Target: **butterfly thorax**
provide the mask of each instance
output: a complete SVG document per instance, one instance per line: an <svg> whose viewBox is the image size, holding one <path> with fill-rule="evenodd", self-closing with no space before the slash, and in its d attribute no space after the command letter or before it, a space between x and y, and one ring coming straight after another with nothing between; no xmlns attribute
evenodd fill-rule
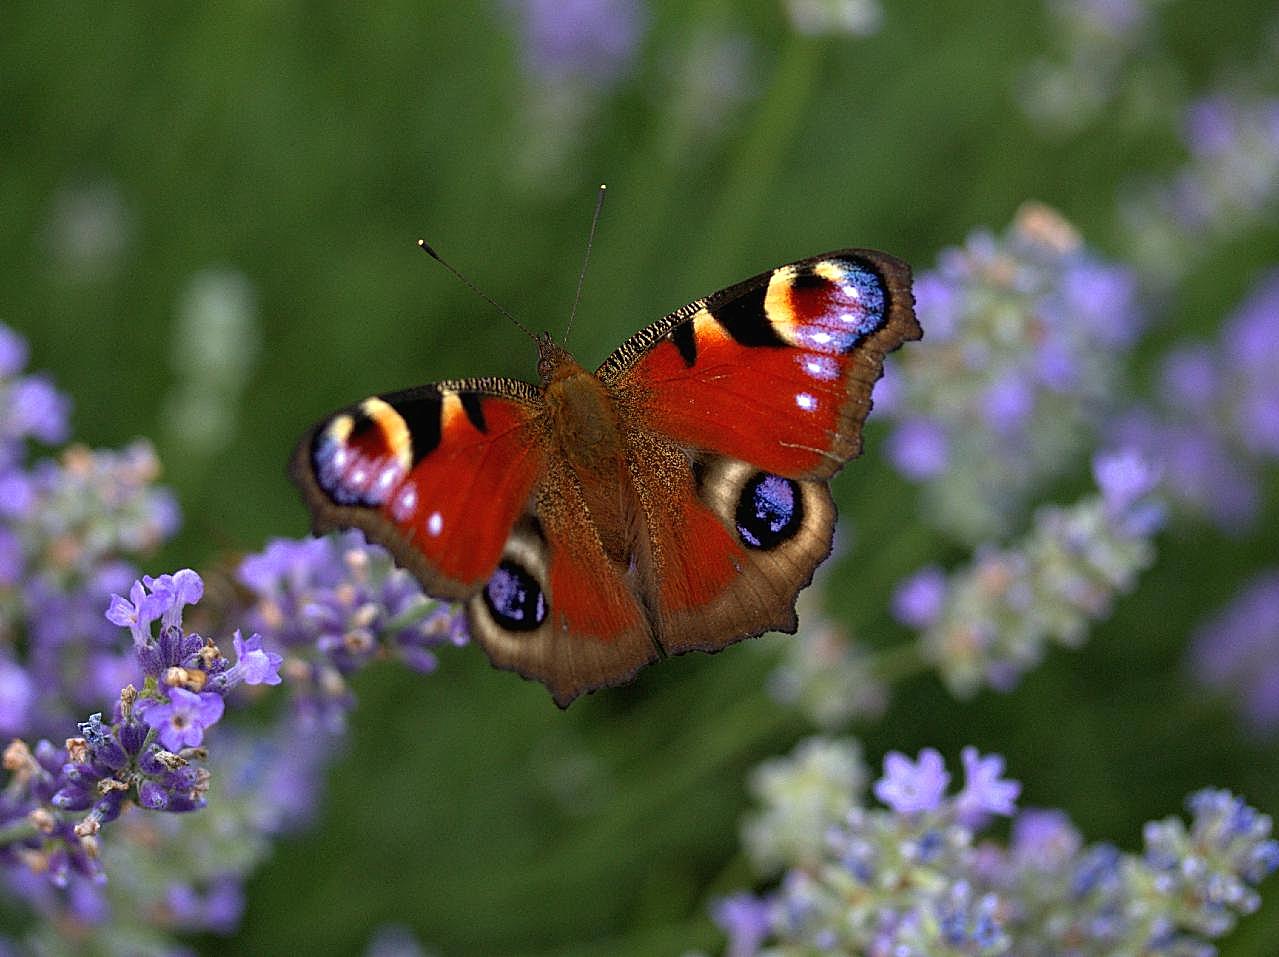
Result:
<svg viewBox="0 0 1279 957"><path fill-rule="evenodd" d="M579 365L566 350L558 347L552 364L545 363L546 352L543 346L543 361L538 363L545 379L543 400L556 446L574 474L585 504L608 555L619 563L627 563L633 544L632 519L635 499L627 465L626 446L616 405L607 388L599 378Z"/></svg>

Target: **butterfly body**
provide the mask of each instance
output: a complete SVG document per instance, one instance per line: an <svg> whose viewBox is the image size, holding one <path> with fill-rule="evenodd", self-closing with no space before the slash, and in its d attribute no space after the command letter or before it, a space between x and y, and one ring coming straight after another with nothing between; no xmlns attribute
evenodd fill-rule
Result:
<svg viewBox="0 0 1279 957"><path fill-rule="evenodd" d="M317 530L356 526L387 547L433 596L466 601L471 631L496 665L544 682L562 707L582 692L627 681L638 669L664 655L718 648L768 630L795 631L795 598L830 551L835 515L828 479L860 449L860 432L885 353L919 334L905 264L870 250L842 250L775 269L678 310L630 338L592 374L547 335L538 338L540 387L508 379L457 380L377 396L325 418L301 439L291 471L309 501Z"/></svg>

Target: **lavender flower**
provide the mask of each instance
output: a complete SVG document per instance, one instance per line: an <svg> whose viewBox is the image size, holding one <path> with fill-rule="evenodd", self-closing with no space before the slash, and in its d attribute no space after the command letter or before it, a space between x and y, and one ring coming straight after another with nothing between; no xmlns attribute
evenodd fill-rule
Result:
<svg viewBox="0 0 1279 957"><path fill-rule="evenodd" d="M953 693L968 697L984 684L1005 691L1041 659L1049 640L1075 647L1086 638L1089 621L1105 617L1115 594L1131 589L1138 573L1154 561L1150 538L1158 528L1163 514L1153 495L1159 472L1138 456L1126 451L1098 457L1093 464L1101 491L1067 508L1043 507L1036 513L1033 529L1021 543L1007 549L979 548L971 565L950 575L939 598L936 568L927 568L900 586L892 606L902 622L919 629L922 657L936 665ZM922 592L927 600L914 600Z"/></svg>
<svg viewBox="0 0 1279 957"><path fill-rule="evenodd" d="M432 649L443 641L466 641L461 617L453 610L427 601L407 574L393 573L389 557L337 539L278 544L244 563L247 573L257 570L263 597L250 608L224 608L221 619L248 618L266 623L265 634L234 632L234 662L184 622L203 597L204 581L190 568L159 577L139 576L131 565L176 529L176 510L168 493L154 485L159 466L145 442L117 452L70 448L56 461L28 462L29 444L64 435L67 402L40 385L21 385L26 343L0 325L0 731L7 735L65 735L85 712L95 712L62 749L42 740L32 748L17 740L5 750L5 781L0 793L0 875L12 897L42 917L43 948L92 937L104 950L173 952L173 930L230 932L243 912L242 878L269 852L268 838L305 824L316 804L322 772L342 747L339 735L301 732L292 716L243 734L226 720L259 686L280 684L282 671L320 680L299 682L302 699L318 685L345 695L344 675L373 657L391 654L424 671L436 666ZM363 655L359 627L371 629L380 647ZM132 813L126 827L112 822L129 805L160 813ZM218 801L207 798L213 780L218 781Z"/></svg>
<svg viewBox="0 0 1279 957"><path fill-rule="evenodd" d="M893 364L887 376L888 411L896 425L887 445L890 459L904 476L923 484L926 513L936 526L972 542L1007 530L1021 517L1023 505L1038 486L1082 455L1112 401L1125 356L1140 327L1134 278L1127 270L1091 255L1071 225L1045 206L1026 205L1002 238L983 232L972 235L964 247L942 252L937 271L922 274L915 285L918 311L928 334L923 345Z"/></svg>
<svg viewBox="0 0 1279 957"><path fill-rule="evenodd" d="M885 775L874 784L874 793L877 799L901 815L938 810L951 776L945 771L944 762L939 752L931 748L925 748L920 754L917 762L912 763L906 756L898 752L889 752L885 759Z"/></svg>
<svg viewBox="0 0 1279 957"><path fill-rule="evenodd" d="M169 701L162 703L156 703L142 711L143 718L147 725L158 732L160 742L171 751L178 751L186 747L196 747L202 743L205 730L221 718L224 710L224 702L220 695L210 692L194 693L181 688L173 688L169 693Z"/></svg>
<svg viewBox="0 0 1279 957"><path fill-rule="evenodd" d="M714 903L712 910L712 916L716 924L724 931L729 939L725 957L750 957L756 953L769 934L771 925L769 903L749 893L738 893Z"/></svg>
<svg viewBox="0 0 1279 957"><path fill-rule="evenodd" d="M242 614L269 641L298 653L290 665L294 707L308 726L341 730L354 701L345 678L375 658L389 654L422 672L434 671L438 663L433 649L443 644L463 645L468 640L463 613L456 607L426 599L414 578L395 566L384 549L367 543L358 531L302 541L273 540L263 553L245 559L239 570L240 580L257 598Z"/></svg>
<svg viewBox="0 0 1279 957"><path fill-rule="evenodd" d="M846 627L831 618L810 613L800 613L800 633L783 640L781 662L768 679L768 691L775 700L801 711L816 727L829 731L843 727L856 718L874 718L883 714L889 702L889 689L875 667L875 658L865 646L851 638Z"/></svg>
<svg viewBox="0 0 1279 957"><path fill-rule="evenodd" d="M1263 468L1279 460L1279 330L1279 270L1266 274L1223 326L1215 344L1192 343L1176 346L1163 360L1160 407L1136 408L1116 420L1111 429L1113 440L1138 448L1148 457L1163 462L1168 496L1186 513L1205 516L1226 531L1239 532L1250 528L1260 509L1259 481Z"/></svg>
<svg viewBox="0 0 1279 957"><path fill-rule="evenodd" d="M117 631L101 618L101 604L109 591L125 589L137 575L129 560L144 556L174 532L178 517L170 493L154 485L159 467L149 446L139 442L119 452L70 447L56 460L28 461L30 440L49 441L65 436L69 404L45 378L20 375L27 354L24 341L10 330L0 327L0 624L0 644L11 651L0 652L0 672L14 693L0 713L5 732L28 736L63 735L84 712L107 708L134 674L117 646ZM24 686L41 690L33 699L20 693Z"/></svg>
<svg viewBox="0 0 1279 957"><path fill-rule="evenodd" d="M742 829L743 841L757 869L765 875L784 867L811 864L822 856L825 829L838 824L859 800L868 778L858 743L849 739L829 739L817 737L801 742L788 757L771 759L758 766L751 775L749 789L763 805L761 811L747 818Z"/></svg>
<svg viewBox="0 0 1279 957"><path fill-rule="evenodd" d="M1171 69L1158 42L1154 16L1162 0L1048 0L1047 7L1053 21L1056 48L1052 56L1035 58L1020 80L1018 98L1027 117L1042 131L1057 135L1076 134L1099 117L1117 100L1124 100L1131 110L1145 103L1149 112L1159 89L1170 84L1160 82Z"/></svg>
<svg viewBox="0 0 1279 957"><path fill-rule="evenodd" d="M1190 797L1191 824L1175 818L1146 825L1144 854L1127 856L1105 843L1086 847L1066 816L1059 811L1015 810L1020 784L1002 779L1003 758L967 748L963 754L967 781L957 796L945 796L947 774L938 752L926 748L917 763L890 753L875 793L890 800L889 809L864 807L857 791L847 796L850 809L838 825L806 817L801 820L821 830L807 846L821 846L821 854L793 862L776 889L762 896L739 894L714 904L714 919L729 933L731 957L764 953L789 957L816 951L884 955L1017 955L1021 957L1131 953L1207 954L1215 952L1205 942L1223 935L1259 904L1255 887L1279 866L1279 843L1271 838L1272 822L1226 791L1202 791ZM977 843L980 830L991 814L1014 816L1012 844L1006 849L989 837ZM793 822L775 807L756 819L786 835L784 844L794 847ZM854 758L855 744L841 745ZM756 838L760 847L780 845Z"/></svg>
<svg viewBox="0 0 1279 957"><path fill-rule="evenodd" d="M509 7L519 20L522 31L522 51L526 69L542 82L554 85L583 82L596 86L614 81L625 71L634 58L646 26L647 14L643 4L619 0L511 0Z"/></svg>
<svg viewBox="0 0 1279 957"><path fill-rule="evenodd" d="M250 685L266 684L275 685L281 682L279 670L284 658L276 653L264 650L262 637L256 634L245 640L237 629L233 637L233 643L237 656L237 662L226 674L227 683L233 685L241 681Z"/></svg>
<svg viewBox="0 0 1279 957"><path fill-rule="evenodd" d="M1182 134L1189 157L1185 165L1166 179L1144 183L1125 198L1122 210L1134 255L1144 272L1154 280L1170 284L1205 256L1205 244L1226 242L1252 227L1273 221L1279 196L1279 99L1254 94L1219 92L1198 100L1186 109Z"/></svg>
<svg viewBox="0 0 1279 957"><path fill-rule="evenodd" d="M1250 727L1257 733L1272 734L1279 728L1279 568L1270 568L1256 575L1230 604L1197 628L1189 660L1199 681L1211 688L1228 692L1237 700Z"/></svg>
<svg viewBox="0 0 1279 957"><path fill-rule="evenodd" d="M1020 783L1001 779L1005 768L1004 759L999 755L981 756L975 747L967 746L960 753L965 772L965 785L955 798L957 820L970 826L980 825L990 815L1011 816L1015 813L1015 802L1020 793Z"/></svg>

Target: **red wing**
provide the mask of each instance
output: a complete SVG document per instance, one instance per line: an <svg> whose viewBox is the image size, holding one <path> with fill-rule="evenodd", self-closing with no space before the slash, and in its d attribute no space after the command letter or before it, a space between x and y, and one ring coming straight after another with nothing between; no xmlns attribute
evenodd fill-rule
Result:
<svg viewBox="0 0 1279 957"><path fill-rule="evenodd" d="M300 442L290 470L311 506L317 531L354 526L385 547L437 597L466 599L471 632L495 665L545 683L561 708L583 692L628 681L640 667L658 658L649 623L621 569L609 561L567 464L549 452L547 425L536 389L514 380L471 380L431 385L367 399L318 423Z"/></svg>
<svg viewBox="0 0 1279 957"><path fill-rule="evenodd" d="M412 571L431 595L454 599L468 598L490 580L517 519L527 509L534 488L545 475L547 464L546 428L535 388L514 380L490 379L440 383L370 398L323 419L300 440L290 471L311 506L316 531L355 526L392 552L401 565Z"/></svg>
<svg viewBox="0 0 1279 957"><path fill-rule="evenodd" d="M625 420L688 449L710 451L750 463L761 471L795 479L827 478L861 450L860 433L886 353L922 335L913 312L909 267L892 257L869 250L842 250L783 266L687 306L629 339L596 373L615 390Z"/></svg>
<svg viewBox="0 0 1279 957"><path fill-rule="evenodd" d="M494 665L544 683L562 708L584 692L628 682L640 668L658 658L650 623L635 595L628 568L612 561L607 555L577 483L566 461L553 458L528 514L521 519L505 545L497 572L487 586L467 604L471 635L481 643Z"/></svg>

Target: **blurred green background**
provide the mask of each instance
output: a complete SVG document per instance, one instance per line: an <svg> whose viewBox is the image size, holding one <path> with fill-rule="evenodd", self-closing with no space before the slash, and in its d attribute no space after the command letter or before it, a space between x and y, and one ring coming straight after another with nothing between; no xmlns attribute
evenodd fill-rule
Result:
<svg viewBox="0 0 1279 957"><path fill-rule="evenodd" d="M1105 107L1078 133L1045 135L1017 105L1027 64L1058 49L1057 23L1040 3L891 3L872 36L802 36L778 2L658 1L642 7L632 56L616 69L549 79L529 57L522 4L296 3L7 5L0 18L0 318L31 339L34 368L46 368L75 400L74 435L93 446L151 436L184 508L185 529L150 572L258 549L270 535L302 535L308 520L283 468L298 433L324 412L365 395L448 377L499 375L535 379L534 352L521 334L414 248L420 235L530 326L561 332L568 316L597 184L610 187L571 347L586 366L671 308L778 263L849 244L884 248L923 269L976 226L1002 227L1027 198L1054 204L1108 257L1127 255L1116 197L1135 177L1168 173L1183 159L1169 105L1257 61L1273 23L1273 3L1169 2L1161 6L1159 59L1142 94ZM658 954L721 946L706 901L752 880L736 837L748 769L811 730L760 691L773 654L762 641L652 667L631 687L591 696L560 714L541 687L491 669L479 649L445 650L439 674L424 678L387 665L360 675L351 746L333 770L317 826L280 847L251 883L246 924L233 942L198 941L209 953L359 953L379 925L401 923L442 954ZM881 722L854 727L871 757L933 744L953 758L964 743L1003 753L1028 805L1064 807L1088 837L1139 847L1141 822L1177 811L1186 792L1210 784L1235 789L1264 811L1279 810L1279 752L1242 734L1227 704L1205 698L1182 672L1189 628L1277 552L1272 530L1232 539L1195 525L1160 540L1160 561L1079 654L1055 653L1012 694L956 703L930 674L907 683ZM870 568L858 589L833 589L832 609L884 645L907 637L883 612L890 586L925 559L963 557L910 525L912 488L883 465L873 422L868 454L833 483L842 514L867 533L837 569ZM1205 252L1163 312L1136 366L1139 389L1162 342L1211 330L1279 244L1273 225ZM257 324L222 337L181 320L194 281L228 275ZM1279 903L1271 899L1222 950L1234 955L1279 953ZM202 394L223 419L203 419Z"/></svg>

